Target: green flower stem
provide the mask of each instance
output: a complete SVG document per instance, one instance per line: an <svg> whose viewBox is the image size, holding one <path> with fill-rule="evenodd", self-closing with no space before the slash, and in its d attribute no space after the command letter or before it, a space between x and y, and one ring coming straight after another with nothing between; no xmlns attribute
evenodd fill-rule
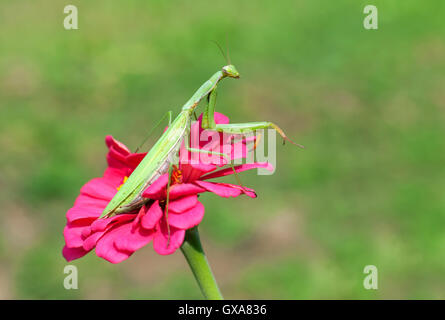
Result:
<svg viewBox="0 0 445 320"><path fill-rule="evenodd" d="M211 300L221 300L223 299L204 252L201 244L197 226L186 231L184 243L182 244L181 249L194 275L205 298Z"/></svg>

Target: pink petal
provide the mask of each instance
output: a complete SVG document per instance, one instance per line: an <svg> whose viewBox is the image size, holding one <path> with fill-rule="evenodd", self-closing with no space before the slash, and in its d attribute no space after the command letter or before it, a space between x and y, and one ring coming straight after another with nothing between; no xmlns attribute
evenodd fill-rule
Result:
<svg viewBox="0 0 445 320"><path fill-rule="evenodd" d="M201 221L204 215L205 210L203 205L198 201L196 205L188 210L179 213L175 213L169 212L168 219L169 225L181 229L188 229L198 225Z"/></svg>
<svg viewBox="0 0 445 320"><path fill-rule="evenodd" d="M206 181L202 181L198 180L200 181L195 181L195 185L196 184L206 189L207 191L212 192L222 197L236 197L243 193L255 199L256 195L252 189L231 184L221 183L215 183Z"/></svg>
<svg viewBox="0 0 445 320"><path fill-rule="evenodd" d="M141 226L146 229L153 229L159 221L161 218L163 214L163 210L161 209L159 205L159 201L157 199L148 209L147 211L146 206L143 207L146 212L142 217L141 220ZM141 210L143 210L142 207Z"/></svg>
<svg viewBox="0 0 445 320"><path fill-rule="evenodd" d="M107 154L106 159L109 167L111 168L115 168L123 172L128 172L129 168L130 169L127 163L126 162L126 158L118 155L116 155L110 150L111 151Z"/></svg>
<svg viewBox="0 0 445 320"><path fill-rule="evenodd" d="M102 256L98 254L97 255L102 258L114 264L120 263L121 262L129 258L134 252L123 252L113 248L113 250L108 251L106 255ZM97 246L96 248L96 253L97 251Z"/></svg>
<svg viewBox="0 0 445 320"><path fill-rule="evenodd" d="M62 254L67 261L68 262L82 257L90 251L87 251L82 248L69 248L66 246L64 246L62 252Z"/></svg>
<svg viewBox="0 0 445 320"><path fill-rule="evenodd" d="M127 222L135 219L136 215L134 214L120 214L109 218L105 218L95 220L91 225L91 228L93 232L103 231L108 228L109 228L113 225L119 223Z"/></svg>
<svg viewBox="0 0 445 320"><path fill-rule="evenodd" d="M102 178L95 178L91 180L81 188L80 193L94 198L107 200L110 201L114 196L117 192L117 188L109 184L109 182Z"/></svg>
<svg viewBox="0 0 445 320"><path fill-rule="evenodd" d="M161 199L165 197L165 193L166 187L168 183L168 173L162 175L157 179L143 192L142 196L146 198L155 199Z"/></svg>
<svg viewBox="0 0 445 320"><path fill-rule="evenodd" d="M131 153L126 146L116 140L112 139L109 135L106 139L107 146L109 147L109 151L106 157L109 167L117 169L123 172L127 172L125 175L128 175L128 171L132 172L146 154L144 153Z"/></svg>
<svg viewBox="0 0 445 320"><path fill-rule="evenodd" d="M122 143L112 137L111 135L107 135L105 139L106 144L108 147L109 148L114 148L116 151L117 152L123 155L126 155L130 153L129 149Z"/></svg>
<svg viewBox="0 0 445 320"><path fill-rule="evenodd" d="M199 181L199 180L194 183L202 187L207 190L207 191L212 192L222 197L236 197L238 196L243 192L239 189L235 188L227 187L221 184L204 181Z"/></svg>
<svg viewBox="0 0 445 320"><path fill-rule="evenodd" d="M96 245L98 240L102 237L105 232L106 231L100 231L102 232L97 232L93 233L87 237L85 239L83 243L83 249L89 251L93 249Z"/></svg>
<svg viewBox="0 0 445 320"><path fill-rule="evenodd" d="M131 226L131 224L125 223L117 226L108 231L97 241L96 246L96 255L112 263L119 263L123 261L129 257L133 252L118 250L114 244L115 240L121 237L125 237L127 232Z"/></svg>
<svg viewBox="0 0 445 320"><path fill-rule="evenodd" d="M158 254L162 255L166 255L174 253L183 243L185 234L185 230L178 229L172 226L170 228L170 235L169 237L167 227L164 219L162 219L158 226L155 234L153 240L153 245L154 249Z"/></svg>
<svg viewBox="0 0 445 320"><path fill-rule="evenodd" d="M94 210L98 210L103 211L103 210L111 199L108 200L95 198L88 195L80 194L76 199L74 205L74 207L94 208Z"/></svg>
<svg viewBox="0 0 445 320"><path fill-rule="evenodd" d="M127 168L122 168L120 169L111 167L107 167L107 168L104 173L103 178L105 180L112 186L116 188L121 185L125 176L129 176L131 172L130 173L131 170Z"/></svg>
<svg viewBox="0 0 445 320"><path fill-rule="evenodd" d="M85 228L89 228L89 227L88 223L87 225L75 226L69 224L65 226L63 233L65 241L67 247L73 248L78 247L82 247L83 243L83 239L82 234Z"/></svg>
<svg viewBox="0 0 445 320"><path fill-rule="evenodd" d="M65 241L66 246L70 248L81 247L83 243L83 239L85 239L85 234L91 232L90 226L94 219L81 219L74 222L68 222L63 230L63 234Z"/></svg>
<svg viewBox="0 0 445 320"><path fill-rule="evenodd" d="M91 227L92 226L87 226L89 227L84 228L81 235L82 237L82 239L84 239L91 235L92 232Z"/></svg>
<svg viewBox="0 0 445 320"><path fill-rule="evenodd" d="M216 124L228 124L229 122L229 118L225 115L221 113L217 112L214 112L214 119Z"/></svg>
<svg viewBox="0 0 445 320"><path fill-rule="evenodd" d="M141 248L150 242L153 238L154 230L146 230L140 227L133 229L131 224L126 224L121 227L121 237L115 237L114 242L115 247L120 251L129 252L133 252Z"/></svg>
<svg viewBox="0 0 445 320"><path fill-rule="evenodd" d="M103 209L99 209L92 207L81 207L75 206L67 211L66 216L68 223L70 223L83 219L95 219L99 217Z"/></svg>
<svg viewBox="0 0 445 320"><path fill-rule="evenodd" d="M196 164L192 163L180 163L180 170L182 171L183 179L184 182L190 182L199 179L202 175L215 170L216 166L213 164L208 164L200 163Z"/></svg>
<svg viewBox="0 0 445 320"><path fill-rule="evenodd" d="M175 199L177 198L195 194L205 192L206 190L194 184L190 183L185 183L181 184L176 184L171 187L170 192L170 196L169 194L170 199Z"/></svg>
<svg viewBox="0 0 445 320"><path fill-rule="evenodd" d="M257 196L257 195L254 189L237 185L226 183L216 183L220 186L224 186L226 187L238 189L243 193L252 198L256 198Z"/></svg>
<svg viewBox="0 0 445 320"><path fill-rule="evenodd" d="M257 196L257 195L254 189L246 187L244 187L237 185L226 183L220 183L218 184L226 186L228 187L240 189L242 193L243 193L252 198L256 198Z"/></svg>
<svg viewBox="0 0 445 320"><path fill-rule="evenodd" d="M146 205L143 205L140 209L138 213L132 223L132 228L134 229L138 227L140 223L142 217L145 215L146 211Z"/></svg>
<svg viewBox="0 0 445 320"><path fill-rule="evenodd" d="M107 160L109 164L109 166L118 168L126 166L125 161L127 156L131 153L125 145L109 136L107 136L105 140L107 147L108 145L109 151L107 155Z"/></svg>
<svg viewBox="0 0 445 320"><path fill-rule="evenodd" d="M90 227L91 231L89 235L84 238L83 248L86 250L90 250L94 248L99 240L107 231L112 229L116 224L121 224L126 223L130 224L133 219L135 218L135 214L120 214L110 218L102 219L98 219L93 222Z"/></svg>
<svg viewBox="0 0 445 320"><path fill-rule="evenodd" d="M135 153L128 155L126 158L126 162L130 168L135 169L143 159L146 155L146 153Z"/></svg>
<svg viewBox="0 0 445 320"><path fill-rule="evenodd" d="M180 213L188 210L195 206L198 202L198 198L196 194L191 194L193 195L186 196L170 201L169 206L169 213L171 212L176 213Z"/></svg>
<svg viewBox="0 0 445 320"><path fill-rule="evenodd" d="M270 171L274 171L273 165L269 164L271 163L263 162L264 163L256 162L258 163L245 164L234 166L234 168L237 173L257 168L264 168ZM234 174L233 168L229 167L203 176L199 179L201 180L205 180L220 177L229 175Z"/></svg>

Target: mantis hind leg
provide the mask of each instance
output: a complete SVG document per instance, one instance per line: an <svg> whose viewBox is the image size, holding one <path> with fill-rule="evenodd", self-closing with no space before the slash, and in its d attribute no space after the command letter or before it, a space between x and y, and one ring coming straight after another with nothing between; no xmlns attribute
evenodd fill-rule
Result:
<svg viewBox="0 0 445 320"><path fill-rule="evenodd" d="M169 165L168 174L168 180L166 194L165 216L166 221L168 238L167 241L167 248L169 247L170 241L171 231L170 233L170 228L168 220L168 214L169 202L170 192L171 180L173 169L173 164L171 164Z"/></svg>
<svg viewBox="0 0 445 320"><path fill-rule="evenodd" d="M251 132L260 129L273 129L277 131L283 139L283 145L287 141L301 148L305 147L295 142L289 138L287 136L282 129L275 124L271 122L253 122L249 123L244 123L222 124L216 124L214 128L210 129L220 132L232 134L243 134Z"/></svg>

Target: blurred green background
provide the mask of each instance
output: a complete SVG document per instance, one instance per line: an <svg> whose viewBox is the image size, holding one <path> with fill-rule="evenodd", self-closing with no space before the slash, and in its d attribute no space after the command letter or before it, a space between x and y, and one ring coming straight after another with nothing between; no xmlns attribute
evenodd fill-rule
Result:
<svg viewBox="0 0 445 320"><path fill-rule="evenodd" d="M168 257L155 254L150 244L119 265L113 265L91 254L73 263L79 270L79 290L64 290L63 283L65 262L61 254L66 213L85 181L102 174L106 166L104 136L110 134L134 149L157 120L168 110L177 111L198 87L225 63L211 39L224 43L227 35L232 60L243 76L239 81L228 80L219 85L218 110L230 116L232 122L269 120L280 124L293 139L307 147L303 151L290 145L278 145L276 173L271 176L257 176L254 171L241 174L244 184L256 189L259 198L223 199L211 194L201 198L207 209L200 229L207 255L226 298L281 299L364 299L445 298L445 124L445 10L443 1L360 1L344 0L234 1L157 1L139 0L117 1L49 1L1 0L0 13L0 299L176 298L201 298L201 294L180 251ZM64 5L75 4L79 11L79 30L69 31L63 29ZM363 7L371 3L379 8L379 30L363 29ZM364 290L364 266L376 265L379 272L379 290Z"/></svg>

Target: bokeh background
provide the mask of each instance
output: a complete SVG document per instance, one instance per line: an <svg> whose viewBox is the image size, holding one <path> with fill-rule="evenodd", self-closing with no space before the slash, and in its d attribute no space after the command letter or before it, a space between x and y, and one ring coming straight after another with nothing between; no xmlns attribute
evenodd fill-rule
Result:
<svg viewBox="0 0 445 320"><path fill-rule="evenodd" d="M61 254L65 216L85 181L102 174L106 166L104 137L109 133L134 149L157 120L168 110L177 111L198 87L225 63L211 39L229 44L232 60L243 76L239 81L226 81L219 87L218 108L236 122L271 120L281 125L294 139L307 147L303 151L290 145L277 147L277 169L273 176L257 176L254 171L241 174L244 184L257 190L259 198L223 199L211 194L201 198L207 210L200 228L203 244L225 297L235 299L366 299L445 298L445 58L445 10L443 1L388 0L191 1L105 0L89 1L1 0L0 5L0 298L47 299L142 299L201 298L201 294L180 251L170 256L158 256L149 245L121 264L113 265L91 254L73 263L79 270L79 290L64 290L63 283L65 262ZM67 31L63 28L64 5L75 4L79 10L79 30ZM371 3L379 8L379 30L363 29L363 7ZM364 266L378 266L379 290L364 290Z"/></svg>

